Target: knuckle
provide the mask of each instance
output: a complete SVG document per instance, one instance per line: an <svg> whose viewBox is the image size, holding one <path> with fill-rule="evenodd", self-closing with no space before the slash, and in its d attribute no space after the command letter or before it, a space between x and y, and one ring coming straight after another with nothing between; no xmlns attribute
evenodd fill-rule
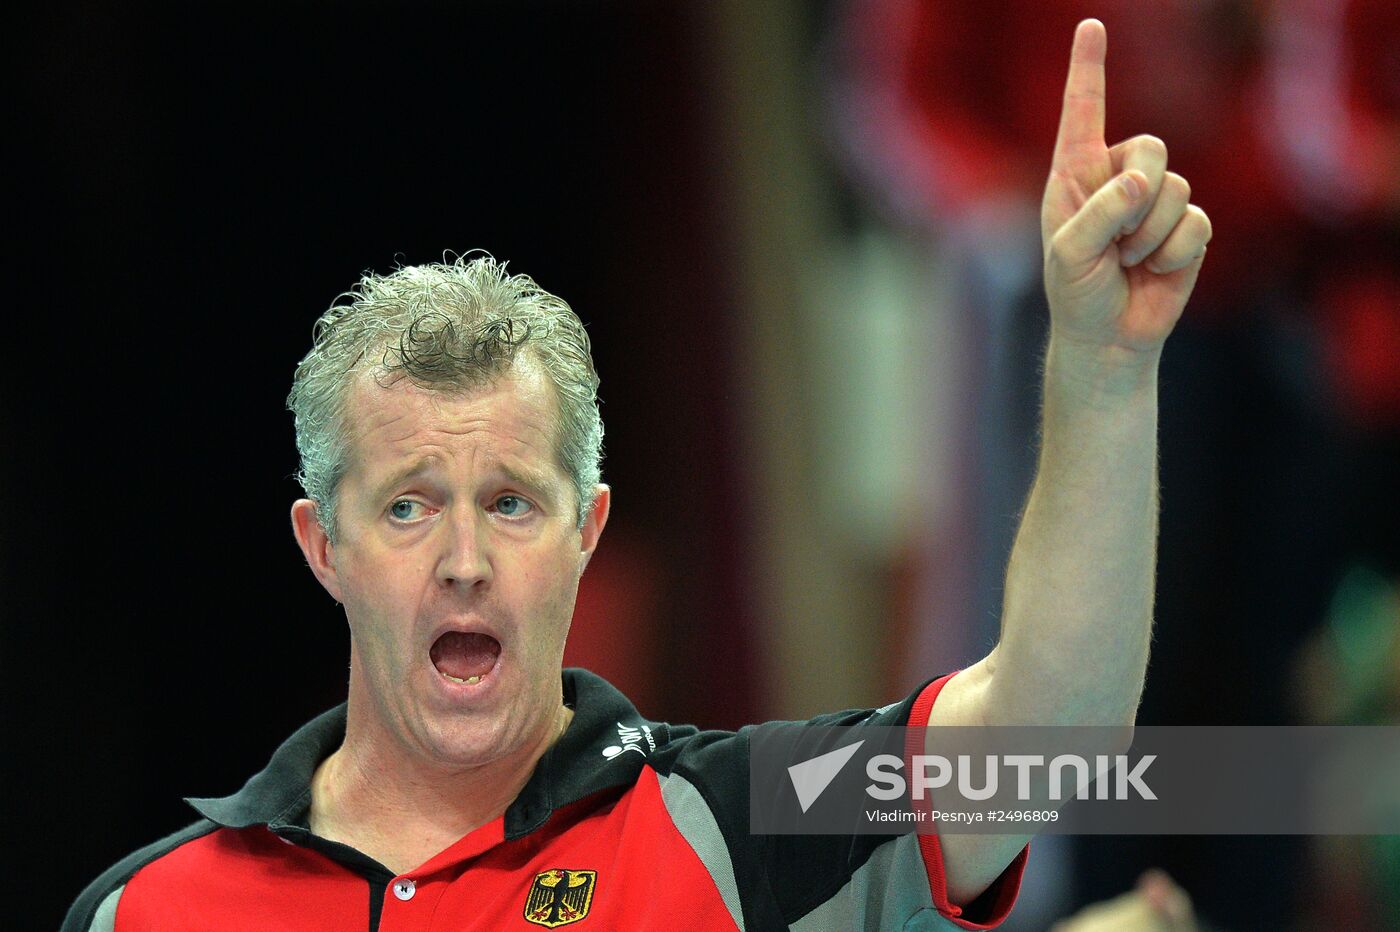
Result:
<svg viewBox="0 0 1400 932"><path fill-rule="evenodd" d="M1165 157L1167 153L1167 148L1165 142L1160 138L1151 134L1141 134L1137 139L1141 147L1151 152Z"/></svg>
<svg viewBox="0 0 1400 932"><path fill-rule="evenodd" d="M1191 193L1191 187L1189 181L1182 176L1172 172L1166 172L1164 179L1164 185L1171 191L1173 195L1179 197L1185 201L1189 201Z"/></svg>
<svg viewBox="0 0 1400 932"><path fill-rule="evenodd" d="M1203 242L1209 242L1213 234L1213 228L1210 220L1207 214L1200 208L1195 205L1188 205L1188 212L1203 236Z"/></svg>
<svg viewBox="0 0 1400 932"><path fill-rule="evenodd" d="M1122 142L1114 148L1125 156L1131 153L1141 156L1146 156L1150 161L1165 164L1167 156L1167 148L1165 142L1157 136L1149 134L1140 134Z"/></svg>

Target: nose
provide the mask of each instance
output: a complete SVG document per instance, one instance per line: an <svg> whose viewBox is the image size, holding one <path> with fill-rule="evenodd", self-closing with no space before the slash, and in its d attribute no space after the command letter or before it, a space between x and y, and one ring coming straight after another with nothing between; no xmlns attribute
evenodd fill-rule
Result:
<svg viewBox="0 0 1400 932"><path fill-rule="evenodd" d="M439 528L442 534L442 546L438 561L437 576L444 585L468 589L487 586L493 574L490 532L485 517L474 507L453 510Z"/></svg>

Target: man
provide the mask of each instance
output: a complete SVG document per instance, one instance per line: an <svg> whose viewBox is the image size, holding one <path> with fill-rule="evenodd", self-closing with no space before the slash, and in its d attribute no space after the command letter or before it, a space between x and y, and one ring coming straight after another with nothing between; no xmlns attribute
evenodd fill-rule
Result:
<svg viewBox="0 0 1400 932"><path fill-rule="evenodd" d="M70 911L65 929L498 929L590 923L593 928L983 928L1001 921L1015 897L1027 838L971 835L882 837L758 836L748 833L747 736L644 721L610 685L581 670L559 671L578 581L606 526L611 492L597 480L602 431L587 337L568 305L485 258L374 275L323 317L291 390L306 498L292 506L293 532L316 578L345 609L353 642L348 703L301 728L239 793L220 800L191 800L202 821L125 859L92 884ZM1002 640L987 658L884 709L821 717L821 724L1131 724L1145 669L1150 622L1155 514L1156 369L1162 346L1193 287L1210 229L1182 179L1165 171L1165 147L1150 136L1104 146L1103 25L1090 19L1078 27L1043 217L1052 335L1046 362L1042 463L1008 571Z"/></svg>

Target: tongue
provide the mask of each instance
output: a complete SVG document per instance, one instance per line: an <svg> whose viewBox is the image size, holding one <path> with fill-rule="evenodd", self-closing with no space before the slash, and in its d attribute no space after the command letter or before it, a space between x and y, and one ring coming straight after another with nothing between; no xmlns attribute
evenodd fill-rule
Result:
<svg viewBox="0 0 1400 932"><path fill-rule="evenodd" d="M441 673L461 679L467 679L473 676L484 676L495 666L501 647L496 639L488 635L477 633L450 632L441 636L431 647L430 656L435 666Z"/></svg>

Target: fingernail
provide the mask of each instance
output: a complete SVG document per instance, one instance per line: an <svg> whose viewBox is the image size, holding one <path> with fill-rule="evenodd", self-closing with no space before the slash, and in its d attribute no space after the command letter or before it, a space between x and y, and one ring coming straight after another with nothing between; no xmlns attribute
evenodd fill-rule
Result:
<svg viewBox="0 0 1400 932"><path fill-rule="evenodd" d="M1134 177L1129 174L1125 174L1120 177L1120 183L1129 201L1136 201L1141 195L1141 187Z"/></svg>

